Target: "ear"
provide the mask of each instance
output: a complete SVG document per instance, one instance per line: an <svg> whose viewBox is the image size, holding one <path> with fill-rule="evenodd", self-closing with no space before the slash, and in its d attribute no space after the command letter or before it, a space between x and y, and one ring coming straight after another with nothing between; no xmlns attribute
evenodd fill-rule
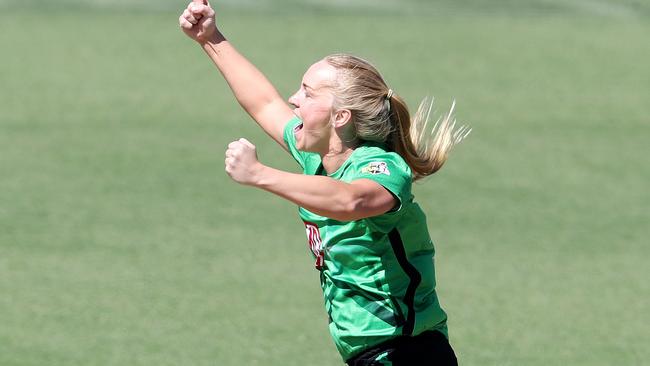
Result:
<svg viewBox="0 0 650 366"><path fill-rule="evenodd" d="M340 128L344 126L349 122L351 121L351 111L347 109L340 109L335 112L333 118L333 126L336 128Z"/></svg>

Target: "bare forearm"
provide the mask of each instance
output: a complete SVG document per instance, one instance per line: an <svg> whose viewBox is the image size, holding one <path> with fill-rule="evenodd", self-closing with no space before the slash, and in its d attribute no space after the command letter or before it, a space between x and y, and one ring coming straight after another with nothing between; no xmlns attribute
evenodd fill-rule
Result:
<svg viewBox="0 0 650 366"><path fill-rule="evenodd" d="M352 221L363 217L363 197L357 194L351 185L325 176L313 176L290 173L268 167L262 165L257 182L253 185L284 198L319 215L342 221Z"/></svg>
<svg viewBox="0 0 650 366"><path fill-rule="evenodd" d="M220 32L216 32L216 34L204 43L200 43L203 49L215 64L229 85L238 101L247 112L254 118L257 112L270 103L281 98L277 91L274 87L262 73L230 44Z"/></svg>

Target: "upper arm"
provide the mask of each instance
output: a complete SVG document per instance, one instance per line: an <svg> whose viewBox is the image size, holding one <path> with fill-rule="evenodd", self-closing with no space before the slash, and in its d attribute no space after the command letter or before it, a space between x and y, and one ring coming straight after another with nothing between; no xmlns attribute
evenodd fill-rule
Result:
<svg viewBox="0 0 650 366"><path fill-rule="evenodd" d="M379 216L384 214L401 212L403 206L412 199L411 189L412 181L410 168L397 153L380 151L374 148L369 148L364 152L365 156L358 158L351 166L347 181L357 188L362 189L364 199L359 206L364 215L362 218Z"/></svg>
<svg viewBox="0 0 650 366"><path fill-rule="evenodd" d="M250 112L251 116L266 133L286 150L288 149L284 139L284 129L287 122L294 117L294 113L288 104L287 104L279 97L255 111Z"/></svg>
<svg viewBox="0 0 650 366"><path fill-rule="evenodd" d="M386 188L377 182L369 179L359 179L354 181L350 182L350 187L353 192L353 198L350 203L349 212L350 210L351 220L356 220L381 215L391 210L399 205L399 200Z"/></svg>

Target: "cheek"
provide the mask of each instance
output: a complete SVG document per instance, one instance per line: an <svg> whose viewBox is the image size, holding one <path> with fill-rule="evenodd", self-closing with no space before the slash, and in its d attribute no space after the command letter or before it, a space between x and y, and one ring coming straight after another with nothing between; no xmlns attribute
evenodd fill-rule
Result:
<svg viewBox="0 0 650 366"><path fill-rule="evenodd" d="M318 131L322 130L329 125L329 113L321 111L310 113L309 118L305 118L303 121L304 125L304 129L311 132Z"/></svg>
<svg viewBox="0 0 650 366"><path fill-rule="evenodd" d="M317 104L315 103L313 104L308 106L309 110L310 114L311 113L315 120L321 121L326 120L328 121L330 117L330 108L321 104Z"/></svg>

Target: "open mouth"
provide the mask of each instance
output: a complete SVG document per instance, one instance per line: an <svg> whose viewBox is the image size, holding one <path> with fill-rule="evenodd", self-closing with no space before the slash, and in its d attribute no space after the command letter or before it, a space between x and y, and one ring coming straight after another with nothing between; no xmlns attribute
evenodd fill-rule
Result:
<svg viewBox="0 0 650 366"><path fill-rule="evenodd" d="M299 123L301 124L296 125L293 130L294 134L301 130L303 127L303 123Z"/></svg>

